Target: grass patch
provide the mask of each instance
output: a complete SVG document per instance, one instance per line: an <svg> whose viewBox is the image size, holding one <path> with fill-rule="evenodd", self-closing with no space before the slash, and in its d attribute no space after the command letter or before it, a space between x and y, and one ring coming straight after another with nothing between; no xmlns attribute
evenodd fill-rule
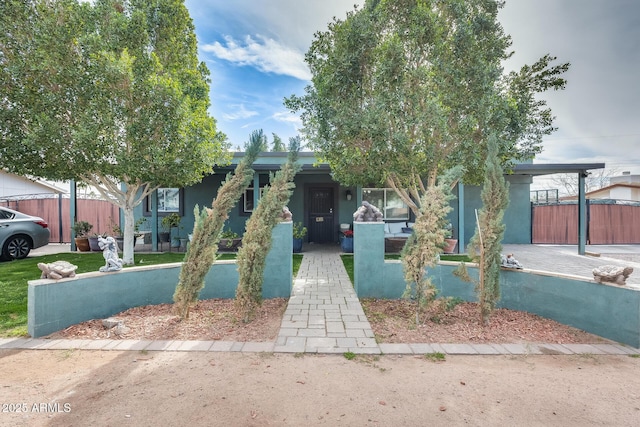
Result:
<svg viewBox="0 0 640 427"><path fill-rule="evenodd" d="M62 253L46 255L5 262L0 262L0 337L18 337L27 335L27 299L28 281L40 278L41 272L36 265L41 262L48 263L60 260L64 260L78 266L77 274L98 271L100 267L104 265L104 260L102 252L67 252ZM166 252L167 253L135 254L135 266L146 265L155 265L179 262L183 262L186 253ZM302 260L302 254L293 254L293 260L294 278L299 268ZM218 260L227 260L237 258L235 253L219 254Z"/></svg>
<svg viewBox="0 0 640 427"><path fill-rule="evenodd" d="M346 352L342 355L348 360L353 360L356 356L356 354L352 352Z"/></svg>
<svg viewBox="0 0 640 427"><path fill-rule="evenodd" d="M446 358L445 354L439 352L436 352L432 353L428 353L424 355L425 359L435 362L442 362L446 360Z"/></svg>
<svg viewBox="0 0 640 427"><path fill-rule="evenodd" d="M302 254L293 254L293 277L294 279L297 275L297 274L302 262L303 256Z"/></svg>
<svg viewBox="0 0 640 427"><path fill-rule="evenodd" d="M354 258L352 254L344 254L340 256L349 277L352 284L352 285L355 283L354 278Z"/></svg>
<svg viewBox="0 0 640 427"><path fill-rule="evenodd" d="M350 279L352 284L354 284L354 259L353 254L342 254L341 259L344 266ZM465 254L440 254L440 261L468 262L472 262L471 258ZM401 255L399 254L385 254L384 260L401 260Z"/></svg>
<svg viewBox="0 0 640 427"><path fill-rule="evenodd" d="M440 254L440 261L466 262L472 262L472 259L466 254ZM385 260L401 260L401 255L399 254L385 254Z"/></svg>

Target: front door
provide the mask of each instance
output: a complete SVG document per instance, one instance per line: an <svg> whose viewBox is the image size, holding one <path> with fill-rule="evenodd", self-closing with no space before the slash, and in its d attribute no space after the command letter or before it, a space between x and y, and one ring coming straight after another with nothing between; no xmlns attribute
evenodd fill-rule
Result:
<svg viewBox="0 0 640 427"><path fill-rule="evenodd" d="M309 226L309 242L318 243L334 243L334 189L331 187L311 187L308 192L309 214L308 222Z"/></svg>

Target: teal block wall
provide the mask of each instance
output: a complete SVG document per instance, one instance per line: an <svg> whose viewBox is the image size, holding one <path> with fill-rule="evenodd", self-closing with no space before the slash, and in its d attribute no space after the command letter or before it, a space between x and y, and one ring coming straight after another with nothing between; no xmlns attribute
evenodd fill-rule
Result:
<svg viewBox="0 0 640 427"><path fill-rule="evenodd" d="M272 246L266 260L263 285L263 298L290 297L293 279L292 273L293 267L292 255L293 251L292 222L278 224L274 229L272 233Z"/></svg>
<svg viewBox="0 0 640 427"><path fill-rule="evenodd" d="M500 274L501 297L498 307L524 311L542 316L633 347L640 348L640 291L636 289L596 283L590 280L521 270L512 271L503 269ZM354 286L358 297L400 299L406 287L403 277L401 261L384 261L384 234L377 230L375 223L356 223L354 239ZM440 262L436 267L428 269L426 273L430 276L441 297L457 297L467 301L477 301L473 283L463 281L452 274L459 264L451 262ZM479 277L477 267L468 266L469 274L475 278Z"/></svg>
<svg viewBox="0 0 640 427"><path fill-rule="evenodd" d="M501 273L501 283L502 297L499 306L517 310L524 310L613 340L631 345L637 348L640 347L640 291L634 289L563 277L518 271L503 271Z"/></svg>
<svg viewBox="0 0 640 427"><path fill-rule="evenodd" d="M358 295L364 295L373 297L384 294L384 288L385 284L383 278L384 254L384 223L370 222L354 222L354 272L355 290Z"/></svg>
<svg viewBox="0 0 640 427"><path fill-rule="evenodd" d="M106 318L133 307L173 302L173 296L179 277L181 266L180 262L159 266L131 267L118 272L102 273L98 272L79 274L74 278L57 281L51 280L28 281L28 332L35 339L87 320ZM273 231L273 244L268 256L264 275L263 290L263 298L290 297L292 283L292 223L279 223ZM200 295L200 299L221 298L234 298L238 281L238 273L235 261L221 261L214 264L205 278L205 286Z"/></svg>

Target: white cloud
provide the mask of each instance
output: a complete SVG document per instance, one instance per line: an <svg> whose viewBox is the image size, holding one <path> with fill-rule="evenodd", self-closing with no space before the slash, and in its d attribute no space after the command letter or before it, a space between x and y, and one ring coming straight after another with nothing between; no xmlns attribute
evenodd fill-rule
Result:
<svg viewBox="0 0 640 427"><path fill-rule="evenodd" d="M300 117L289 112L277 112L273 114L272 118L277 121L297 125L298 129L302 124Z"/></svg>
<svg viewBox="0 0 640 427"><path fill-rule="evenodd" d="M252 66L264 72L290 76L303 80L310 80L311 74L304 60L304 53L293 49L278 42L273 39L257 35L255 39L248 34L242 43L229 36L225 37L225 45L217 41L211 44L206 44L201 47L203 51L212 53L218 58L243 66Z"/></svg>
<svg viewBox="0 0 640 427"><path fill-rule="evenodd" d="M238 105L229 105L230 109L231 108L235 110L232 112L223 113L223 119L227 121L232 121L240 119L246 119L258 115L259 113L255 111L247 110L243 103Z"/></svg>

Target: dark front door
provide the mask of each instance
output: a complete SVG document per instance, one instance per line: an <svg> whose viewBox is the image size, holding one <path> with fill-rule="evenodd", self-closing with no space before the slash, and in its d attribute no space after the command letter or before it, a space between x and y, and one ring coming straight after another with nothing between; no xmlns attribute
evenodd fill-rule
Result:
<svg viewBox="0 0 640 427"><path fill-rule="evenodd" d="M313 187L309 189L308 197L309 209L308 208L309 216L308 220L309 228L309 242L320 243L330 243L334 242L334 189L330 187Z"/></svg>

